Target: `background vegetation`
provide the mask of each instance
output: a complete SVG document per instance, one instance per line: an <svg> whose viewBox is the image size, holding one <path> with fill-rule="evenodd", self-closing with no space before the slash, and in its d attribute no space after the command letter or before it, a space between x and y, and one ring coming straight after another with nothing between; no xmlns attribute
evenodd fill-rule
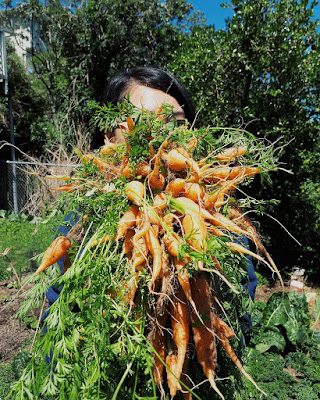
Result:
<svg viewBox="0 0 320 400"><path fill-rule="evenodd" d="M28 72L9 44L8 55L9 82L14 85L14 114L16 144L31 155L43 156L54 142L61 142L68 150L68 144L77 140L75 132L90 132L92 140L96 134L91 124L88 103L91 99L100 102L106 83L118 71L141 65L151 65L163 68L177 75L191 92L199 111L197 123L234 127L242 126L257 136L279 141L279 146L288 142L282 160L284 168L294 171L294 175L278 172L272 176L272 187L256 178L249 193L263 199L277 198L280 202L274 209L265 211L283 224L300 241L300 246L272 219L265 215L257 215L268 248L282 273L290 271L293 266L302 267L313 280L318 279L320 204L319 136L320 88L319 23L313 19L313 9L317 2L306 0L230 0L227 5L235 12L223 30L216 30L214 26L207 26L202 16L194 12L192 5L185 0L148 1L140 0L115 1L111 0L64 1L60 0L24 0L14 7L11 1L5 0L0 6L0 25L10 26L10 16L17 15L39 23L40 33L48 50L42 53L36 48L30 48L31 65ZM255 303L252 338L244 358L244 364L258 384L268 392L270 400L287 398L309 400L318 399L320 391L319 370L320 355L319 348L320 338L312 329L305 297L292 295L290 309L293 325L286 320L287 310L278 308L277 297L271 298L268 303ZM54 227L45 224L35 225L26 217L5 213L0 217L1 252L7 247L12 248L8 258L14 260L18 272L30 267L30 255L43 251L51 241ZM10 384L18 379L29 355L23 352L16 356L10 364L0 365L0 399L8 392ZM2 98L0 102L0 125L1 139L9 139L7 106L7 100ZM249 400L261 397L249 383L240 397ZM0 258L0 280L9 277L8 260ZM0 149L0 159L10 158L9 150ZM314 321L319 317L319 299L313 315ZM270 324L270 311L279 310Z"/></svg>
<svg viewBox="0 0 320 400"><path fill-rule="evenodd" d="M259 137L267 137L271 140L279 140L279 144L288 143L283 155L284 168L291 170L294 176L281 172L273 175L272 187L256 179L250 190L251 194L265 199L278 198L279 204L272 212L272 216L278 220L297 238L301 245L295 241L269 216L257 216L270 251L283 272L289 272L293 266L304 267L310 276L316 276L320 240L319 225L320 220L319 137L320 84L319 39L318 22L312 18L315 1L301 0L232 0L226 5L234 11L233 17L226 21L225 29L219 30L205 24L203 16L195 13L191 4L184 0L174 0L147 2L143 0L130 0L125 2L105 0L93 0L73 2L57 0L43 1L20 1L19 7L7 1L2 5L1 24L9 24L10 16L16 14L39 23L41 36L48 50L44 52L34 48L30 49L33 72L27 73L13 52L9 48L9 80L15 87L14 103L17 144L24 149L40 155L54 140L66 144L73 141L75 131L90 131L93 137L95 132L90 123L89 100L100 101L106 82L118 71L138 65L151 65L166 69L177 75L192 93L199 111L198 124L244 127ZM1 106L2 133L8 138L6 103L3 99ZM1 158L10 156L2 152Z"/></svg>

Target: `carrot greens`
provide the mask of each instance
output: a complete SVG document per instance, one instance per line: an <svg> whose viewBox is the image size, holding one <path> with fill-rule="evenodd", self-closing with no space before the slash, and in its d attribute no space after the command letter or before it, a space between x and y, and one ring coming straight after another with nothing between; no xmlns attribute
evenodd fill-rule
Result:
<svg viewBox="0 0 320 400"><path fill-rule="evenodd" d="M232 386L235 390L241 379L231 380L230 376L237 376L236 367L249 381L254 382L242 366L236 353L242 334L239 320L251 309L249 297L241 282L248 274L248 259L244 247L230 245L236 240L241 243L244 236L257 242L258 235L253 225L248 226L239 204L252 205L241 188L257 174L264 175L278 169L275 146L257 139L243 130L209 127L193 129L176 121L171 107L164 105L155 113L137 109L127 100L116 106L93 106L95 123L103 132L125 124L128 128L124 133L125 144L112 144L88 155L76 150L82 165L63 185L68 185L66 193L61 195L59 206L71 212L75 221L66 237L69 245L63 264L63 274L55 266L31 278L35 283L19 313L20 318L28 313L32 306L40 303L48 287L55 286L62 289L58 299L52 304L35 343L31 360L10 394L10 399L26 398L67 399L152 399L192 395L199 399L197 392L198 384L207 378L211 386L209 398L224 398ZM237 366L231 366L223 355L223 349ZM240 213L234 218L230 206ZM209 353L210 367L204 361ZM220 366L228 366L226 374ZM239 192L245 200L238 199Z"/></svg>

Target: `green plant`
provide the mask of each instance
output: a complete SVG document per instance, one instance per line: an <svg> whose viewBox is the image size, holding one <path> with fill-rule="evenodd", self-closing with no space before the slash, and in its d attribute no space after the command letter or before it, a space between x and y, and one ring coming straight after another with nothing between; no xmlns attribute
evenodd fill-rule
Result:
<svg viewBox="0 0 320 400"><path fill-rule="evenodd" d="M261 354L257 349L250 349L248 353L248 359L246 367L260 387L268 393L268 398L275 400L282 400L286 399L295 400L318 400L320 392L319 375L318 367L320 360L319 355L312 361L308 356L300 352L290 354L284 358L277 353L268 352ZM240 390L243 399L248 400L261 400L261 395L250 383L244 382L246 388ZM307 369L303 364L302 360L309 365L312 364L312 368ZM295 364L293 360L297 361Z"/></svg>
<svg viewBox="0 0 320 400"><path fill-rule="evenodd" d="M301 348L307 344L313 336L313 332L310 328L310 316L305 295L294 292L284 293L278 292L272 294L265 306L257 307L252 316L253 327L252 328L252 344L262 353L270 349L282 351L292 348Z"/></svg>
<svg viewBox="0 0 320 400"><path fill-rule="evenodd" d="M320 341L320 335L310 328L310 317L305 296L295 292L285 293L279 292L272 295L267 302L256 302L252 317L251 343L246 352L247 356L246 367L256 381L271 399L315 400L319 398L320 390L320 351L319 347ZM246 388L242 391L242 395L246 400L261 399L260 395L252 385L245 382Z"/></svg>
<svg viewBox="0 0 320 400"><path fill-rule="evenodd" d="M14 371L12 369L12 365L10 364L0 364L0 399L3 399L9 392L11 385L18 379L16 379Z"/></svg>
<svg viewBox="0 0 320 400"><path fill-rule="evenodd" d="M269 282L267 277L259 272L259 271L256 270L255 272L258 280L258 287L264 286L268 284L268 282Z"/></svg>
<svg viewBox="0 0 320 400"><path fill-rule="evenodd" d="M24 351L18 353L10 363L4 364L0 364L0 399L4 399L9 392L10 388L14 382L18 380L23 370L26 366L30 359L30 354Z"/></svg>

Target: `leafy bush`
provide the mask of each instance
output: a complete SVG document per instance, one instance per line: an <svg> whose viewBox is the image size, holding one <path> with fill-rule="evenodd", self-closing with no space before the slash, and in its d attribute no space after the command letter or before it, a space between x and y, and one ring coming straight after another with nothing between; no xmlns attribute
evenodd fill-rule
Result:
<svg viewBox="0 0 320 400"><path fill-rule="evenodd" d="M306 344L310 339L312 332L309 328L310 324L310 316L306 299L304 294L300 294L293 292L286 293L276 292L270 297L267 304L258 305L253 315L252 342L261 353L267 351L271 348L282 351L288 348L296 348Z"/></svg>
<svg viewBox="0 0 320 400"><path fill-rule="evenodd" d="M279 293L272 294L267 303L256 301L252 319L253 325L251 333L251 348L248 348L246 368L256 382L268 395L269 399L318 400L320 393L320 335L310 328L310 315L308 311L308 305L304 294L299 294L295 292L287 293ZM246 388L241 391L243 399L249 400L260 399L261 395L250 383L244 382Z"/></svg>

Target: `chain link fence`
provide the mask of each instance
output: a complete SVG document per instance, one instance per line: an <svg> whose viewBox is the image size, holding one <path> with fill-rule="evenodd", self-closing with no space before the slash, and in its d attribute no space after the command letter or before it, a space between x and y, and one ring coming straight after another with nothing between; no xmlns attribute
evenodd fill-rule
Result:
<svg viewBox="0 0 320 400"><path fill-rule="evenodd" d="M6 173L7 177L6 182L6 192L7 208L17 213L22 212L32 215L40 215L44 213L47 206L53 202L58 197L59 193L49 189L59 186L63 184L61 180L47 179L47 176L55 177L60 176L71 176L72 174L79 165L41 163L37 163L20 161L6 161Z"/></svg>

